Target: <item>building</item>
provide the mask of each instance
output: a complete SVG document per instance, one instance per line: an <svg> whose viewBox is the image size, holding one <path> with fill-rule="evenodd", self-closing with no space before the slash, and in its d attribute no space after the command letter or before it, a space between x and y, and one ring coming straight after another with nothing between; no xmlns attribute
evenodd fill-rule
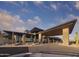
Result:
<svg viewBox="0 0 79 59"><path fill-rule="evenodd" d="M45 30L35 27L31 30L29 31L33 34L32 37L34 39L33 42L38 42L38 38L39 40L38 36L38 32L44 31Z"/></svg>
<svg viewBox="0 0 79 59"><path fill-rule="evenodd" d="M49 37L51 36L62 35L63 37L63 44L65 45L69 45L69 33L70 35L76 23L77 19L73 19L75 20L69 21L67 22L56 26L48 29L47 30L43 30L36 27L31 30L28 32L23 32L25 33L21 32L17 32L4 30L4 32L8 34L9 38L11 41L11 43L19 43L23 44L27 42L31 42L42 43L47 41L48 43L49 41ZM56 39L58 38L53 38Z"/></svg>
<svg viewBox="0 0 79 59"><path fill-rule="evenodd" d="M47 37L50 36L62 35L63 37L63 44L65 45L69 45L69 33L70 35L76 23L77 19L74 19L74 20L66 22L66 23L61 24L49 29L42 31L38 33L39 35L39 42L44 40L42 39L44 35L45 36Z"/></svg>
<svg viewBox="0 0 79 59"><path fill-rule="evenodd" d="M4 30L5 34L6 33L8 34L4 36L8 36L7 37L11 43L24 43L25 41L24 42L25 36L26 33L21 32L17 32Z"/></svg>

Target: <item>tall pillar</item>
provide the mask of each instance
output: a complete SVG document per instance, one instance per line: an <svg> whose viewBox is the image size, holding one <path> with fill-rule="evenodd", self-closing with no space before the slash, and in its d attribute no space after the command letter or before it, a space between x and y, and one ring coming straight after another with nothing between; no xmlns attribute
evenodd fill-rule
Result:
<svg viewBox="0 0 79 59"><path fill-rule="evenodd" d="M63 41L64 45L69 45L69 28L67 27L65 28L63 28Z"/></svg>
<svg viewBox="0 0 79 59"><path fill-rule="evenodd" d="M76 45L77 47L79 42L77 41L79 41L78 38L78 31L77 33L76 31L75 36Z"/></svg>
<svg viewBox="0 0 79 59"><path fill-rule="evenodd" d="M48 38L48 43L50 43L50 41L48 37L47 40Z"/></svg>
<svg viewBox="0 0 79 59"><path fill-rule="evenodd" d="M0 36L1 40L3 40L3 33L1 33Z"/></svg>
<svg viewBox="0 0 79 59"><path fill-rule="evenodd" d="M12 32L12 45L14 41L14 32Z"/></svg>
<svg viewBox="0 0 79 59"><path fill-rule="evenodd" d="M33 34L34 36L33 42L35 43L36 41L36 33Z"/></svg>
<svg viewBox="0 0 79 59"><path fill-rule="evenodd" d="M22 40L21 38L23 45L25 43L25 39L24 41L25 35L22 35Z"/></svg>
<svg viewBox="0 0 79 59"><path fill-rule="evenodd" d="M12 43L11 47L13 47L14 39L14 32L12 32L12 42L10 43Z"/></svg>
<svg viewBox="0 0 79 59"><path fill-rule="evenodd" d="M38 40L39 38L39 43L41 43L42 35L43 34L39 33L39 37Z"/></svg>
<svg viewBox="0 0 79 59"><path fill-rule="evenodd" d="M33 42L33 35L31 34L30 40Z"/></svg>
<svg viewBox="0 0 79 59"><path fill-rule="evenodd" d="M42 38L42 43L45 42L45 35L43 35Z"/></svg>
<svg viewBox="0 0 79 59"><path fill-rule="evenodd" d="M0 33L0 40L1 44L4 44L3 33Z"/></svg>
<svg viewBox="0 0 79 59"><path fill-rule="evenodd" d="M16 45L16 35L14 35L14 41Z"/></svg>

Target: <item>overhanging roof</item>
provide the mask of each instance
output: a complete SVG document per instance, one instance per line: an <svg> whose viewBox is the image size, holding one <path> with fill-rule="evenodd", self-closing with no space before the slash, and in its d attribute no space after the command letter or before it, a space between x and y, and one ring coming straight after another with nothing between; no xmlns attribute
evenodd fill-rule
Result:
<svg viewBox="0 0 79 59"><path fill-rule="evenodd" d="M69 29L69 33L70 35L72 31L74 27L74 26L76 23L77 19L75 19L67 22L54 27L41 32L38 32L48 36L53 36L58 35L62 35L62 29L68 27Z"/></svg>
<svg viewBox="0 0 79 59"><path fill-rule="evenodd" d="M35 27L29 32L33 33L37 33L41 31L42 31L44 30L36 27Z"/></svg>
<svg viewBox="0 0 79 59"><path fill-rule="evenodd" d="M13 34L12 33L19 35L25 34L27 33L21 32L17 32L13 31L3 30L5 32L9 34Z"/></svg>

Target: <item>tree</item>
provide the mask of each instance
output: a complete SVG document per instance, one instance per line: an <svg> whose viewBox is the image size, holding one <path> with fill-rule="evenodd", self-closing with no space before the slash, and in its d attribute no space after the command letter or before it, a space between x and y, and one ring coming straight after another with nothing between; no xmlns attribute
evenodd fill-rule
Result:
<svg viewBox="0 0 79 59"><path fill-rule="evenodd" d="M78 45L78 31L77 33L76 31L75 36L76 45Z"/></svg>

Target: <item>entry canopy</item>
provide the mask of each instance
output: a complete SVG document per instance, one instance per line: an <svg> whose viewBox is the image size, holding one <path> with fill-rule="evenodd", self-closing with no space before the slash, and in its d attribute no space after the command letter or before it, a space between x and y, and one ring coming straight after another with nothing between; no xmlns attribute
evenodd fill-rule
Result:
<svg viewBox="0 0 79 59"><path fill-rule="evenodd" d="M65 28L69 28L69 33L70 35L77 21L77 19L75 19L67 22L54 27L41 32L38 33L40 33L47 36L53 36L58 35L62 35L62 30Z"/></svg>

